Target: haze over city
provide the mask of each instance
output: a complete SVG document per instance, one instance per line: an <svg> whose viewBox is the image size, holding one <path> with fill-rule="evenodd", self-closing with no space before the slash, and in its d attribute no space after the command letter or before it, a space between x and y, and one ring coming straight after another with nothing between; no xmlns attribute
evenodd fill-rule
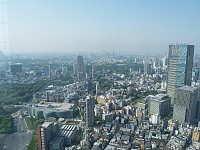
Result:
<svg viewBox="0 0 200 150"><path fill-rule="evenodd" d="M0 150L139 150L158 150L200 150L200 36L199 32L200 20L199 0L188 1L180 0L100 0L96 1L86 0L0 0Z"/></svg>
<svg viewBox="0 0 200 150"><path fill-rule="evenodd" d="M58 0L60 1L51 0L19 0L15 1L7 0L7 7L8 28L10 53L49 53L54 52L59 53L82 52L91 52L112 51L135 54L168 53L168 45L172 43L186 43L195 45L195 53L199 53L200 46L199 42L200 36L199 32L200 22L200 9L199 11L200 1L196 0L190 1L183 1L179 0L175 1L170 0L166 1L153 0L149 1L135 1L129 0L123 1L115 0L87 1L89 0L80 1ZM1 15L1 22L3 17ZM1 29L3 29L2 24L1 25ZM6 31L1 31L1 33Z"/></svg>

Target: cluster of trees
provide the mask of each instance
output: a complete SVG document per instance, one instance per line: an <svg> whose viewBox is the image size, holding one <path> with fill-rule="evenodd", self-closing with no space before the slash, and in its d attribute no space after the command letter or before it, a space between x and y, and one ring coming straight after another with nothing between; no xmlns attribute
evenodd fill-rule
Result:
<svg viewBox="0 0 200 150"><path fill-rule="evenodd" d="M43 119L36 119L34 120L33 121L33 125L35 129L36 129L39 124L42 124L46 121Z"/></svg>
<svg viewBox="0 0 200 150"><path fill-rule="evenodd" d="M44 81L42 82L35 83L29 84L8 84L10 83L4 84L0 84L0 133L3 134L7 134L12 133L13 129L13 119L11 115L13 113L14 109L10 110L11 109L4 109L3 107L7 105L13 105L21 103L30 101L32 99L32 95L43 88L47 83L48 82ZM33 123L36 123L34 124L35 126L43 121L44 120L40 120Z"/></svg>
<svg viewBox="0 0 200 150"><path fill-rule="evenodd" d="M64 83L65 86L66 84L70 84L74 82L74 78L72 76L68 74L64 74L59 77L58 80L61 80L63 84ZM62 85L62 84L60 83ZM63 82L64 81L64 82Z"/></svg>
<svg viewBox="0 0 200 150"><path fill-rule="evenodd" d="M108 80L108 79L103 78L99 80L100 85L101 89L108 90L112 87L113 83L113 81L112 80Z"/></svg>
<svg viewBox="0 0 200 150"><path fill-rule="evenodd" d="M45 81L36 83L28 84L0 84L0 103L4 105L14 104L18 104L20 102L27 102L33 97L31 96L42 88L48 83Z"/></svg>
<svg viewBox="0 0 200 150"><path fill-rule="evenodd" d="M76 145L80 144L80 140L81 141L83 136L83 132L80 130L78 130L78 133L77 133L72 141L73 146L74 145Z"/></svg>
<svg viewBox="0 0 200 150"><path fill-rule="evenodd" d="M13 121L12 117L9 112L8 113L5 109L1 108L0 119L0 133L3 134L8 134L12 132L12 129Z"/></svg>

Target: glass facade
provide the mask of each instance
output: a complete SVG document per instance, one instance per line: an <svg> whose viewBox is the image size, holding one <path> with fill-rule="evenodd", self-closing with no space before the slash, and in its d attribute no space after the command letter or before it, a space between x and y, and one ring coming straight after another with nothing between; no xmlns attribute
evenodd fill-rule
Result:
<svg viewBox="0 0 200 150"><path fill-rule="evenodd" d="M170 45L169 46L168 70L167 87L167 92L171 98L171 103L173 104L176 97L175 92L176 94L176 89L182 86L187 85L191 85L192 73L193 63L194 49L194 45L180 44L172 45L174 44Z"/></svg>

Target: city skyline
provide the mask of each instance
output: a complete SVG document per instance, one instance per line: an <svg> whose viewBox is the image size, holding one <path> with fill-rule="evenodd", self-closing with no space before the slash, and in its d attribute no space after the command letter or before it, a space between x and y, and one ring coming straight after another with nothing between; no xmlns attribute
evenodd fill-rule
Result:
<svg viewBox="0 0 200 150"><path fill-rule="evenodd" d="M93 2L89 1L66 1L62 0L58 1L49 0L39 1L32 1L19 0L17 1L7 1L7 8L8 27L10 52L35 53L65 53L72 52L79 53L86 52L109 51L111 54L114 49L116 53L133 54L150 54L155 53L168 54L168 45L172 43L189 43L195 45L195 53L199 53L200 45L197 40L200 39L200 34L198 34L200 23L199 15L200 11L198 8L200 2L196 0L191 2L178 0L176 1L162 1L155 0L147 2L148 1L97 1Z"/></svg>

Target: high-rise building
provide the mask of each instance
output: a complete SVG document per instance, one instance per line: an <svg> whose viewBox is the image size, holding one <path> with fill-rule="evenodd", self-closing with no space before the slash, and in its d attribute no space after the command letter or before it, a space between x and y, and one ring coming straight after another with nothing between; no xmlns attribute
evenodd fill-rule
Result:
<svg viewBox="0 0 200 150"><path fill-rule="evenodd" d="M77 61L75 65L74 66L74 76L75 74L78 78L78 80L82 80L82 79L86 78L86 68L85 64L83 60L83 56L77 56Z"/></svg>
<svg viewBox="0 0 200 150"><path fill-rule="evenodd" d="M98 73L97 72L97 67L96 69L97 66L96 65L92 65L92 77L93 79L96 78Z"/></svg>
<svg viewBox="0 0 200 150"><path fill-rule="evenodd" d="M89 127L93 127L94 125L94 109L95 101L93 97L91 96L87 96L86 99L86 127L88 128Z"/></svg>
<svg viewBox="0 0 200 150"><path fill-rule="evenodd" d="M165 116L169 113L170 109L170 105L171 101L169 96L166 94L158 94L155 96L150 98L149 101L149 113L152 114L158 114L162 117L167 117Z"/></svg>
<svg viewBox="0 0 200 150"><path fill-rule="evenodd" d="M172 45L174 44L170 45L169 46L168 64L168 68L167 87L167 94L172 98L171 101L172 105L174 103L176 90L178 88L185 85L191 85L192 75L193 62L194 52L194 45L180 44Z"/></svg>
<svg viewBox="0 0 200 150"><path fill-rule="evenodd" d="M59 130L59 125L57 123L51 122L46 122L41 125L38 125L37 129L38 141L38 149L41 150L49 150L49 144L52 139L56 136Z"/></svg>
<svg viewBox="0 0 200 150"><path fill-rule="evenodd" d="M200 108L199 110L200 91L200 87L184 86L179 88L176 90L177 96L176 94L176 99L174 104L173 119L173 120L177 120L180 123L188 123L197 124L198 121L200 117L199 112Z"/></svg>
<svg viewBox="0 0 200 150"><path fill-rule="evenodd" d="M167 64L167 57L163 57L162 60L162 67L165 68L166 68Z"/></svg>
<svg viewBox="0 0 200 150"><path fill-rule="evenodd" d="M95 94L96 98L98 96L99 88L100 87L99 82L96 82L96 96Z"/></svg>
<svg viewBox="0 0 200 150"><path fill-rule="evenodd" d="M195 67L194 69L193 67L192 74L192 81L197 82L197 81L199 78L199 68Z"/></svg>
<svg viewBox="0 0 200 150"><path fill-rule="evenodd" d="M149 63L145 62L144 65L144 74L148 74L149 75L153 73L153 67L152 63Z"/></svg>
<svg viewBox="0 0 200 150"><path fill-rule="evenodd" d="M45 67L44 65L44 76L49 77L51 77L51 69L50 65L46 65Z"/></svg>
<svg viewBox="0 0 200 150"><path fill-rule="evenodd" d="M111 102L107 102L106 105L108 111L111 112L113 109L113 103Z"/></svg>
<svg viewBox="0 0 200 150"><path fill-rule="evenodd" d="M12 74L15 74L23 72L22 71L22 64L21 63L17 63L12 65L11 66L11 70Z"/></svg>

